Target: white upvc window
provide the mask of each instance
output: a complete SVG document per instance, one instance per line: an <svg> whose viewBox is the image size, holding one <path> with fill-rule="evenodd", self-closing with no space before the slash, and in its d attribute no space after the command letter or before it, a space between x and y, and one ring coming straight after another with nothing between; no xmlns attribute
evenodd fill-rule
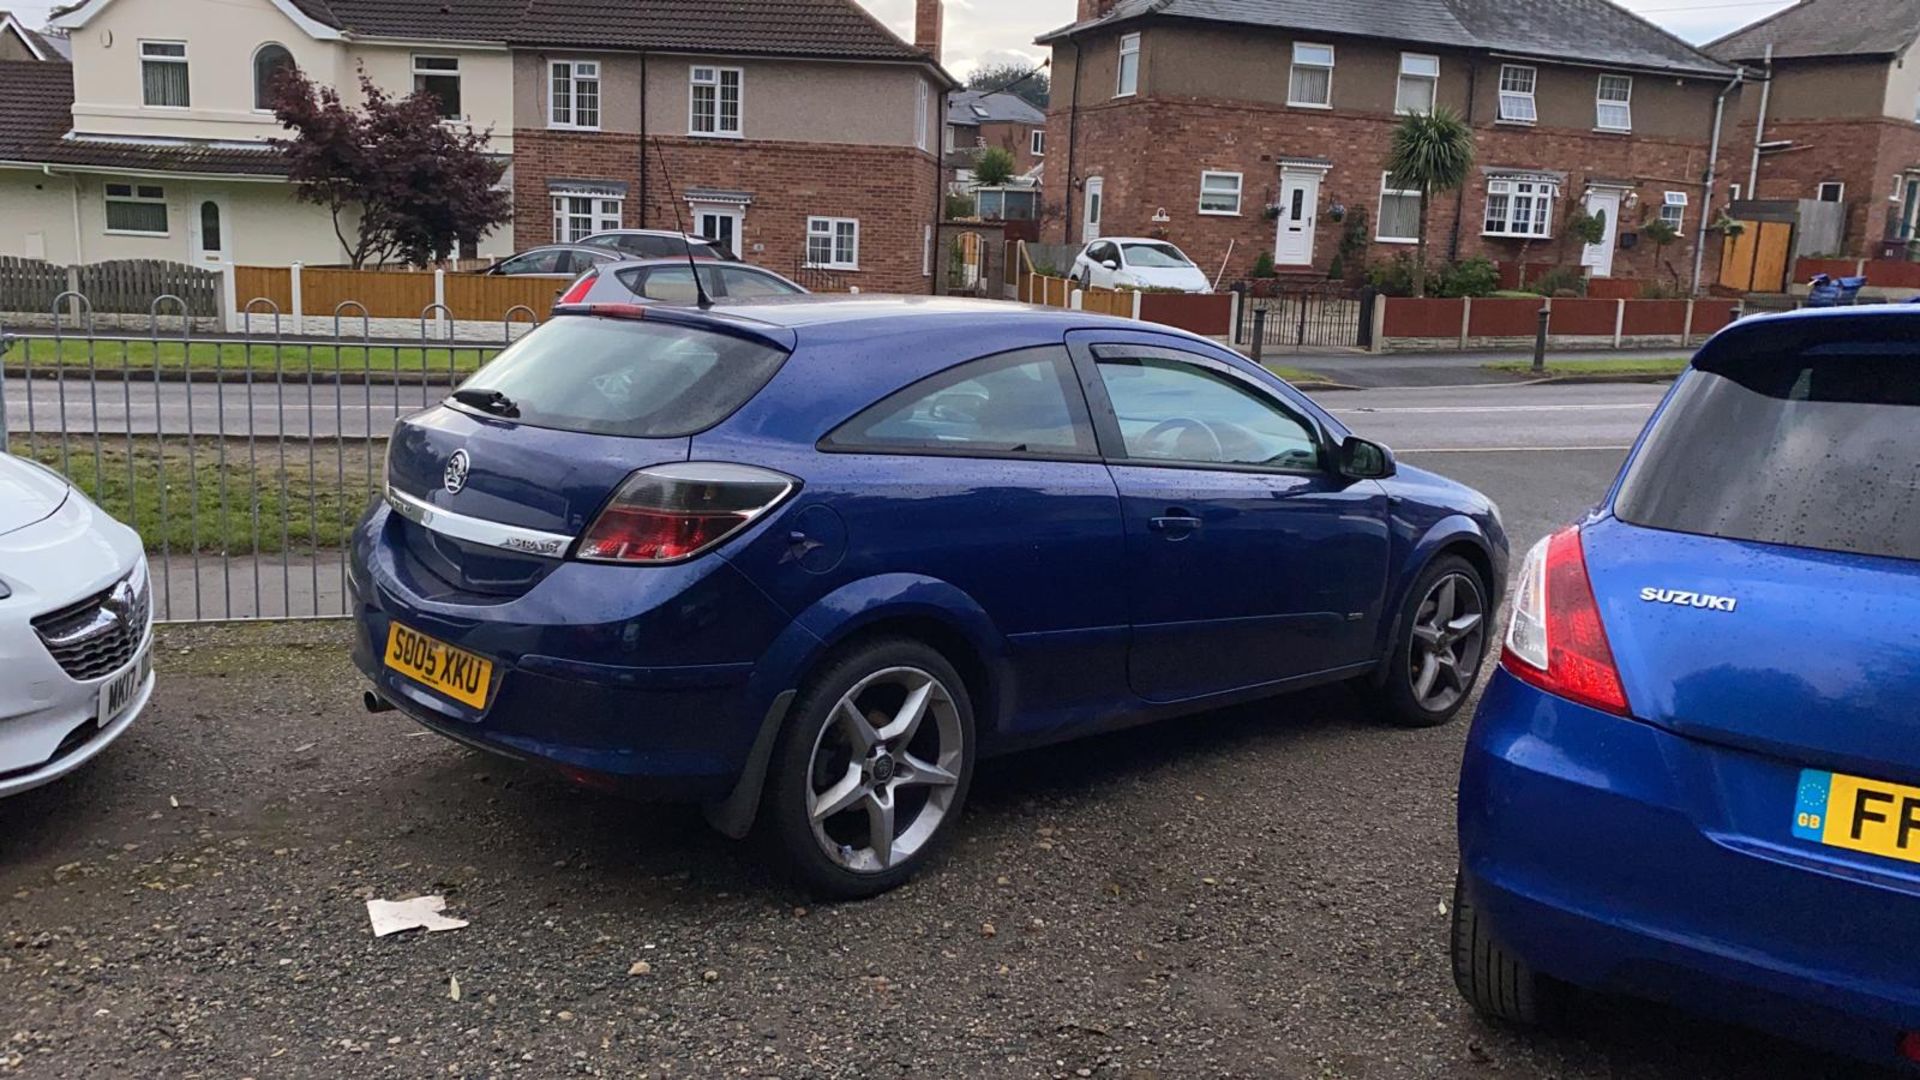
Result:
<svg viewBox="0 0 1920 1080"><path fill-rule="evenodd" d="M713 137L738 138L742 136L742 103L743 69L697 65L690 68L690 107L689 134Z"/></svg>
<svg viewBox="0 0 1920 1080"><path fill-rule="evenodd" d="M1659 213L1660 219L1679 233L1684 231L1685 218L1689 200L1687 193L1679 191L1666 191Z"/></svg>
<svg viewBox="0 0 1920 1080"><path fill-rule="evenodd" d="M1822 202L1837 203L1845 201L1845 183L1840 181L1826 181L1819 184L1817 188L1817 200Z"/></svg>
<svg viewBox="0 0 1920 1080"><path fill-rule="evenodd" d="M1537 81L1537 71L1534 67L1521 65L1502 65L1499 87L1498 119L1503 122L1529 124L1537 123L1537 112L1535 96Z"/></svg>
<svg viewBox="0 0 1920 1080"><path fill-rule="evenodd" d="M859 234L859 221L851 218L809 217L807 221L806 250L806 265L811 268L846 270L858 270Z"/></svg>
<svg viewBox="0 0 1920 1080"><path fill-rule="evenodd" d="M1214 216L1237 216L1241 213L1243 180L1243 174L1234 172L1203 171L1201 175L1199 207L1199 214Z"/></svg>
<svg viewBox="0 0 1920 1080"><path fill-rule="evenodd" d="M935 227L931 224L924 226L923 241L923 257L922 276L931 278L933 274L933 260Z"/></svg>
<svg viewBox="0 0 1920 1080"><path fill-rule="evenodd" d="M1596 93L1596 128L1602 131L1626 133L1632 131L1632 116L1631 103L1633 79L1629 76L1603 74L1598 77Z"/></svg>
<svg viewBox="0 0 1920 1080"><path fill-rule="evenodd" d="M1535 239L1550 237L1554 199L1558 193L1558 184L1544 179L1499 178L1489 181L1483 235Z"/></svg>
<svg viewBox="0 0 1920 1080"><path fill-rule="evenodd" d="M1440 71L1439 56L1402 52L1396 102L1396 114L1432 114L1436 103Z"/></svg>
<svg viewBox="0 0 1920 1080"><path fill-rule="evenodd" d="M1122 35L1120 40L1117 67L1116 97L1130 96L1137 93L1141 50L1141 36L1138 32Z"/></svg>
<svg viewBox="0 0 1920 1080"><path fill-rule="evenodd" d="M422 55L412 56L413 91L429 93L437 100L439 116L445 119L459 119L462 115L460 59L454 56Z"/></svg>
<svg viewBox="0 0 1920 1080"><path fill-rule="evenodd" d="M550 78L549 127L582 130L598 130L600 126L601 75L600 62L588 60L556 60L549 63Z"/></svg>
<svg viewBox="0 0 1920 1080"><path fill-rule="evenodd" d="M1304 43L1295 43L1292 48L1292 65L1290 73L1288 104L1295 107L1331 108L1331 86L1335 57L1333 46Z"/></svg>
<svg viewBox="0 0 1920 1080"><path fill-rule="evenodd" d="M156 185L125 183L106 183L104 187L106 233L125 235L164 237L170 234L167 205L164 188Z"/></svg>
<svg viewBox="0 0 1920 1080"><path fill-rule="evenodd" d="M929 150L930 114L930 93L928 84L923 80L917 82L915 144L921 150Z"/></svg>
<svg viewBox="0 0 1920 1080"><path fill-rule="evenodd" d="M149 107L172 108L186 108L191 106L187 44L183 41L140 41L139 46L141 68L143 104Z"/></svg>
<svg viewBox="0 0 1920 1080"><path fill-rule="evenodd" d="M1035 129L1030 132L1030 155L1036 157L1043 157L1045 153L1045 129Z"/></svg>
<svg viewBox="0 0 1920 1080"><path fill-rule="evenodd" d="M559 194L552 197L554 225L553 243L575 243L594 233L621 228L624 198L603 194Z"/></svg>
<svg viewBox="0 0 1920 1080"><path fill-rule="evenodd" d="M1418 189L1410 188L1389 173L1382 173L1380 204L1377 219L1376 240L1383 243L1417 243L1419 239L1421 195Z"/></svg>

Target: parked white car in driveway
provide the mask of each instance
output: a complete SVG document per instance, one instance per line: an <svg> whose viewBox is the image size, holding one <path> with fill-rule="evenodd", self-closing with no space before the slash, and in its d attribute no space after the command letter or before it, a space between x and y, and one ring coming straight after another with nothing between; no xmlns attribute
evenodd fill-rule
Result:
<svg viewBox="0 0 1920 1080"><path fill-rule="evenodd" d="M1078 284L1109 288L1173 289L1191 293L1211 293L1210 279L1177 246L1162 240L1120 237L1100 239L1087 244L1076 258L1069 275Z"/></svg>
<svg viewBox="0 0 1920 1080"><path fill-rule="evenodd" d="M132 725L154 689L151 662L152 589L142 543L135 531L112 519L52 470L0 452L0 797L42 785L80 767Z"/></svg>

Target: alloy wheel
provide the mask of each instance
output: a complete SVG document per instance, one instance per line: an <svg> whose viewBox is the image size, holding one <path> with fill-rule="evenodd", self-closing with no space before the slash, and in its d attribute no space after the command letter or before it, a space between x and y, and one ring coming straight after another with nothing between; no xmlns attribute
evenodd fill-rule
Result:
<svg viewBox="0 0 1920 1080"><path fill-rule="evenodd" d="M1485 650L1485 607L1478 585L1463 573L1450 573L1437 580L1415 611L1408 668L1413 697L1421 708L1436 713L1452 709L1471 689Z"/></svg>
<svg viewBox="0 0 1920 1080"><path fill-rule="evenodd" d="M816 842L832 862L855 873L880 873L912 857L932 840L953 805L965 756L958 710L948 689L935 676L915 667L893 667L866 676L840 697L817 737L809 763L806 808Z"/></svg>

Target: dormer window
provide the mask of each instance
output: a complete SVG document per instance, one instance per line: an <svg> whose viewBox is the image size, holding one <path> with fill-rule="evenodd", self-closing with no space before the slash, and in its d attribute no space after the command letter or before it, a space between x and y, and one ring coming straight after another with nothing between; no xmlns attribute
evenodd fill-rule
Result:
<svg viewBox="0 0 1920 1080"><path fill-rule="evenodd" d="M274 96L279 80L286 74L295 70L295 62L287 49L277 43L268 43L258 48L253 59L254 109L262 111L271 111L274 107Z"/></svg>
<svg viewBox="0 0 1920 1080"><path fill-rule="evenodd" d="M189 74L186 43L175 41L141 41L140 45L143 103L148 107L190 108Z"/></svg>

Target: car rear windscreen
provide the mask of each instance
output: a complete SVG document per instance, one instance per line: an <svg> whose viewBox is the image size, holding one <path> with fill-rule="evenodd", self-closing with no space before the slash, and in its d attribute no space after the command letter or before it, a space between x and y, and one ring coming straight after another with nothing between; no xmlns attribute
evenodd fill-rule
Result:
<svg viewBox="0 0 1920 1080"><path fill-rule="evenodd" d="M1631 524L1695 534L1848 553L1920 559L1920 360L1910 355L1825 355L1809 357L1728 358L1687 376L1652 431L1628 473L1615 506L1617 516Z"/></svg>
<svg viewBox="0 0 1920 1080"><path fill-rule="evenodd" d="M724 334L665 323L583 316L560 316L515 343L462 385L462 390L498 391L517 412L517 421L532 426L633 437L682 437L706 430L735 411L767 383L788 354L770 345Z"/></svg>

